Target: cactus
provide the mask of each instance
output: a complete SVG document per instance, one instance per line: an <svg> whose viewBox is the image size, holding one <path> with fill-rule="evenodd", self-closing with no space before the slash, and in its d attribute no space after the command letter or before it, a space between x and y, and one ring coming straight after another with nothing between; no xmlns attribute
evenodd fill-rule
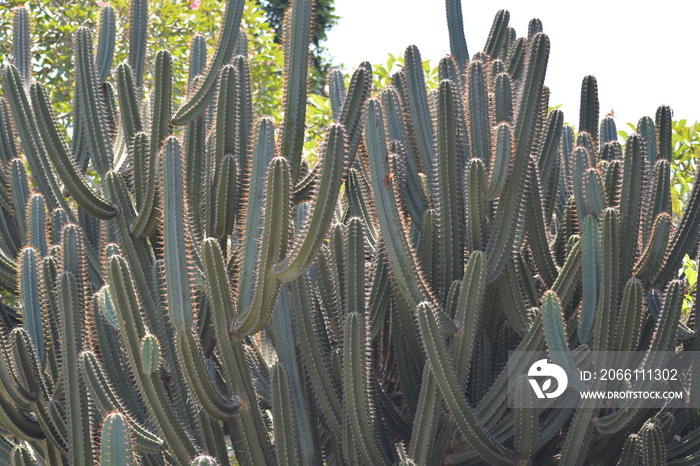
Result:
<svg viewBox="0 0 700 466"><path fill-rule="evenodd" d="M113 7L102 7L96 49L91 29L81 26L75 34L75 104L72 128L60 127L43 84L32 81L30 19L24 7L13 9L13 62L2 70L0 121L0 464L439 464L474 463L511 464L697 464L700 435L695 418L682 408L649 409L637 402L601 410L586 402L576 408L540 410L525 378L513 382L516 408L509 406L508 365L524 366L523 352L548 350L551 359L572 374L591 351L645 351L642 368L666 364L667 352L697 350L697 299L689 318L682 316L684 282L675 278L684 256L694 252L699 232L700 184L696 183L678 225L670 211L671 112L666 106L640 121L637 132L620 145L612 117L599 121L598 84L591 75L583 80L578 135L560 110L549 111L545 77L550 44L541 22L532 20L527 37L517 38L507 11L498 12L483 50L470 57L464 36L460 0L446 0L451 56L440 61L438 88L429 93L418 48L407 47L404 67L372 98L370 65L360 63L347 88L340 70L327 77L333 116L315 167L308 166L303 147L309 39L313 18L313 1L295 0L285 20L285 116L276 136L271 117L255 122L245 34L239 32L244 1L227 0L218 42L207 65L204 37L193 40L186 97L173 95L173 62L168 50L148 54L148 4L131 2L126 62L115 64L119 24Z"/></svg>

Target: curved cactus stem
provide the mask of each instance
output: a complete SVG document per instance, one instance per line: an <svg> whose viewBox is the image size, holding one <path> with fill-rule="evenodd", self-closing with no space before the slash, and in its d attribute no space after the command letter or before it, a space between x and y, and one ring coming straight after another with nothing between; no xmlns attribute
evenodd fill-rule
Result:
<svg viewBox="0 0 700 466"><path fill-rule="evenodd" d="M127 418L123 414L115 412L108 414L105 418L103 423L100 444L100 465L109 466L127 466L136 464L133 445L131 437L131 430Z"/></svg>
<svg viewBox="0 0 700 466"><path fill-rule="evenodd" d="M658 159L653 170L653 176L650 181L651 187L651 191L649 198L650 205L646 206L643 225L644 240L647 241L652 230L653 223L660 213L672 214L671 191L671 166L669 160L663 159Z"/></svg>
<svg viewBox="0 0 700 466"><path fill-rule="evenodd" d="M270 118L262 118L257 122L256 135L252 156L252 163L247 190L247 205L245 212L243 238L247 240L242 242L238 265L241 276L256 277L258 258L260 243L249 239L261 237L262 233L265 192L265 175L270 162L274 156L274 126ZM247 309L253 296L254 289L249 286L240 286L241 282L237 291L238 303L238 309Z"/></svg>
<svg viewBox="0 0 700 466"><path fill-rule="evenodd" d="M578 370L568 346L565 324L560 301L558 297L553 291L549 290L544 295L542 299L541 311L546 343L551 360L556 364L563 368L568 375L572 385L580 390L584 390L588 387L580 381L578 375Z"/></svg>
<svg viewBox="0 0 700 466"><path fill-rule="evenodd" d="M350 312L346 317L344 331L344 341L343 374L345 403L351 435L363 461L367 464L379 465L384 464L390 464L390 459L379 445L376 432L373 434L371 408L370 403L368 385L370 374L366 365L367 350L366 331L362 327L365 321L363 316L355 312Z"/></svg>
<svg viewBox="0 0 700 466"><path fill-rule="evenodd" d="M177 332L176 341L179 358L183 365L183 371L192 392L207 414L216 420L225 420L234 416L240 407L241 403L235 396L229 399L222 395L219 390L212 382L204 362L202 350L196 336L192 334L191 329Z"/></svg>
<svg viewBox="0 0 700 466"><path fill-rule="evenodd" d="M217 241L213 238L206 238L202 245L202 257L207 287L207 296L213 312L216 337L221 348L222 366L226 381L233 393L240 397L242 402L239 412L241 429L237 432L241 439L241 447L255 464L273 464L274 460L261 415L257 405L249 368L240 340L235 334L230 335L230 321L236 313L222 254Z"/></svg>
<svg viewBox="0 0 700 466"><path fill-rule="evenodd" d="M215 96L216 84L221 68L231 60L234 51L245 3L243 0L227 0L223 21L223 26L220 31L214 56L207 66L206 71L202 72L204 77L199 86L195 88L173 117L171 122L176 125L183 125L192 121L204 111Z"/></svg>
<svg viewBox="0 0 700 466"><path fill-rule="evenodd" d="M340 115L339 121L345 128L348 140L348 153L349 165L351 166L355 158L356 153L361 140L364 120L363 117L363 112L366 101L370 95L372 79L371 66L367 63L363 63L364 66L358 67L352 76L348 90L344 100Z"/></svg>
<svg viewBox="0 0 700 466"><path fill-rule="evenodd" d="M494 146L495 150L493 161L493 165L490 174L488 189L486 195L486 200L492 201L496 199L503 191L511 162L513 150L512 137L512 128L510 124L506 123L502 123L497 126L494 133L495 142Z"/></svg>
<svg viewBox="0 0 700 466"><path fill-rule="evenodd" d="M90 29L82 25L76 32L75 51L76 85L79 89L77 96L81 99L80 108L82 115L82 122L86 125L85 132L93 165L100 176L104 176L114 163L114 156L111 142L109 136L101 98L99 93L92 46L92 35Z"/></svg>
<svg viewBox="0 0 700 466"><path fill-rule="evenodd" d="M312 210L301 234L295 238L295 246L279 264L275 265L275 274L282 283L287 283L295 279L309 267L315 258L322 244L327 230L334 216L335 206L342 183L342 178L347 154L346 135L342 125L332 124L326 138L320 178L313 202Z"/></svg>
<svg viewBox="0 0 700 466"><path fill-rule="evenodd" d="M499 199L497 210L493 225L493 233L490 239L486 250L489 261L489 281L495 280L501 272L515 242L520 215L522 208L522 194L527 177L525 176L530 152L534 142L538 109L541 98L549 51L549 38L543 34L538 34L533 39L528 57L528 63L515 125L516 147L507 177L504 192Z"/></svg>
<svg viewBox="0 0 700 466"><path fill-rule="evenodd" d="M416 46L412 45L405 50L405 74L402 75L405 81L404 87L407 97L407 107L408 132L413 134L424 172L430 181L428 185L433 189L435 185L433 181L436 144L429 103L420 53Z"/></svg>
<svg viewBox="0 0 700 466"><path fill-rule="evenodd" d="M369 99L367 105L365 113L365 141L369 155L371 182L380 229L381 236L386 247L388 259L401 291L409 306L414 306L430 297L429 289L423 278L417 265L413 250L406 238L400 211L396 203L389 175L390 171L381 106L376 99Z"/></svg>
<svg viewBox="0 0 700 466"><path fill-rule="evenodd" d="M4 252L0 251L0 286L10 292L15 292L17 285L17 266Z"/></svg>
<svg viewBox="0 0 700 466"><path fill-rule="evenodd" d="M531 325L530 319L528 315L528 306L523 295L515 265L513 258L510 258L506 263L504 271L495 283L500 293L499 298L505 314L508 323L518 334L523 335L527 332Z"/></svg>
<svg viewBox="0 0 700 466"><path fill-rule="evenodd" d="M277 459L277 465L288 465L293 466L301 464L298 454L298 435L294 418L294 413L290 395L290 387L286 370L282 364L275 364L272 368L272 384L273 396L272 403L273 419L276 426L274 430Z"/></svg>
<svg viewBox="0 0 700 466"><path fill-rule="evenodd" d="M422 162L419 155L409 142L410 136L407 132L407 122L404 122L403 108L401 103L399 94L395 88L389 86L380 92L380 98L384 112L383 116L385 120L386 136L389 141L395 141L400 145L405 156L405 173L407 190L406 202L408 211L414 216L422 218L428 203L423 188L420 176Z"/></svg>
<svg viewBox="0 0 700 466"><path fill-rule="evenodd" d="M136 206L138 212L130 225L130 233L136 238L144 238L149 236L158 223L158 190L160 182L160 177L158 171L161 154L151 155L149 148L149 139L144 132L136 133L131 144L130 150L134 171L134 181Z"/></svg>
<svg viewBox="0 0 700 466"><path fill-rule="evenodd" d="M80 355L79 359L82 377L90 393L92 399L95 403L99 411L103 416L115 411L126 413L124 406L113 389L95 354L90 351L85 351ZM161 452L164 447L164 442L154 434L130 418L128 418L129 423L132 433L135 449L140 452L146 454L156 454Z"/></svg>
<svg viewBox="0 0 700 466"><path fill-rule="evenodd" d="M136 379L149 411L160 431L166 439L176 458L184 464L196 455L197 450L180 423L168 400L159 377L158 373L147 374L140 370L140 341L145 334L145 328L141 316L131 274L127 265L123 258L118 255L113 255L108 258L107 275L112 297L116 308L122 334L125 338L125 345L127 354Z"/></svg>
<svg viewBox="0 0 700 466"><path fill-rule="evenodd" d="M672 227L672 222L671 217L667 212L662 212L656 218L653 225L652 232L647 244L646 248L643 252L635 268L633 276L641 281L648 286L652 286L652 280L656 277L662 266L668 245Z"/></svg>
<svg viewBox="0 0 700 466"><path fill-rule="evenodd" d="M338 437L341 430L342 404L334 385L334 380L324 345L317 333L321 331L318 327L318 322L315 323L313 314L317 312L316 304L314 300L313 292L309 291L310 283L308 277L304 276L290 284L296 312L296 322L299 333L300 349L309 378L309 382L318 401L325 420L328 424L332 435Z"/></svg>
<svg viewBox="0 0 700 466"><path fill-rule="evenodd" d="M444 401L450 411L455 418L456 424L484 459L500 464L515 464L513 454L495 440L491 434L485 429L466 400L458 386L453 369L443 342L436 318L434 306L424 302L419 305L417 310L419 327L432 373L435 375Z"/></svg>
<svg viewBox="0 0 700 466"><path fill-rule="evenodd" d="M543 209L545 213L544 217L547 222L551 221L552 215L555 209L556 200L560 184L561 168L560 147L563 130L564 115L560 110L556 109L548 114L544 136L539 152L538 161L538 171L542 186Z"/></svg>
<svg viewBox="0 0 700 466"><path fill-rule="evenodd" d="M652 368L666 367L668 351L672 351L674 346L680 317L683 299L683 281L673 279L667 287L664 299L662 314L654 330L654 335L643 364L641 370ZM604 434L615 433L625 428L640 417L640 412L643 407L643 401L633 400L628 405L602 417L595 419L593 423L597 431ZM652 382L647 380L639 382L635 389L640 390L651 390Z"/></svg>
<svg viewBox="0 0 700 466"><path fill-rule="evenodd" d="M48 95L43 85L35 83L31 87L32 104L35 112L40 133L50 159L59 176L70 193L79 205L85 209L92 215L101 219L108 219L114 217L117 213L117 209L96 192L80 172L73 158L70 154L63 138L58 130L53 112L50 107Z"/></svg>
<svg viewBox="0 0 700 466"><path fill-rule="evenodd" d="M546 214L542 200L539 177L537 171L537 163L535 159L531 157L529 165L528 176L529 180L525 196L525 226L528 244L532 252L537 269L546 286L551 287L554 282L558 272L553 255L549 247L545 218Z"/></svg>
<svg viewBox="0 0 700 466"><path fill-rule="evenodd" d="M126 140L131 144L134 136L143 130L142 120L140 114L138 90L134 82L134 76L131 67L126 63L121 63L116 69L117 94L120 108L120 120Z"/></svg>
<svg viewBox="0 0 700 466"><path fill-rule="evenodd" d="M581 240L577 237L572 237L573 239L570 250L563 265L560 270L556 280L552 286L552 289L559 297L563 307L567 307L576 290L578 283L578 278L581 266Z"/></svg>
<svg viewBox="0 0 700 466"><path fill-rule="evenodd" d="M239 322L236 326L236 332L244 335L258 332L265 326L270 317L276 301L278 290L280 285L275 264L287 250L290 215L289 210L289 205L291 182L288 164L286 158L277 157L270 162L266 184L264 219L257 280L255 284L255 291L246 313L239 318Z"/></svg>
<svg viewBox="0 0 700 466"><path fill-rule="evenodd" d="M326 81L328 88L328 93L331 106L333 121L337 123L341 122L340 120L344 103L347 96L347 92L345 84L345 79L342 71L337 68L332 68L328 74Z"/></svg>
<svg viewBox="0 0 700 466"><path fill-rule="evenodd" d="M7 65L2 70L2 79L4 94L9 103L15 127L20 138L22 148L33 177L36 181L38 190L43 194L48 206L52 210L59 206L72 216L72 211L63 197L59 187L51 172L47 154L39 133L36 120L30 107L28 97L23 88L18 70L12 65Z"/></svg>
<svg viewBox="0 0 700 466"><path fill-rule="evenodd" d="M484 47L484 52L494 59L500 58L499 54L503 47L503 45L508 33L508 26L510 14L507 10L499 10L495 17L486 43Z"/></svg>

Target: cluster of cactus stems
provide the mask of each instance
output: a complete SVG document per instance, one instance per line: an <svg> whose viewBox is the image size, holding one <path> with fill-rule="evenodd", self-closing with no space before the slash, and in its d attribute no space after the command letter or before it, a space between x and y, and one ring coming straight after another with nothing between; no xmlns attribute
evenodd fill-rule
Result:
<svg viewBox="0 0 700 466"><path fill-rule="evenodd" d="M665 464L700 464L700 424L697 412L683 407L598 409L584 403L577 409L539 409L524 379L515 384L516 409L508 406L507 364L510 351L550 351L565 368L589 351L666 351L700 351L696 330L697 299L689 316L681 315L685 283L677 278L684 256L696 254L700 231L700 183L696 183L678 225L671 219L671 110L665 107L639 121L637 132L620 145L613 118L599 119L596 80L588 76L583 81L578 132L565 123L562 111L549 109L545 78L550 42L539 21L531 21L527 36L518 38L505 11L498 12L483 51L470 58L464 37L460 0L446 0L451 54L439 62L440 87L427 90L418 48L407 47L404 68L393 76L392 85L372 97L370 64L359 65L348 86L337 69L328 78L333 114L317 164L309 168L303 156L309 38L313 19L313 0L295 0L285 18L285 77L283 121L278 129L268 117L253 122L247 40L240 27L244 1L228 0L214 55L209 58L202 36L192 41L188 91L177 111L171 89L174 63L168 51L158 51L153 64L145 63L149 11L147 0L132 1L127 62L113 66L116 30L114 9L103 6L96 45L90 28L80 27L74 37L75 92L70 145L66 143L67 128L58 128L45 86L32 80L30 23L26 8L14 8L13 62L2 70L0 121L0 284L6 296L0 307L0 464L243 464L247 465L344 464ZM698 405L698 381L683 387ZM152 66L153 89L144 89L144 72ZM274 365L262 351L273 349Z"/></svg>

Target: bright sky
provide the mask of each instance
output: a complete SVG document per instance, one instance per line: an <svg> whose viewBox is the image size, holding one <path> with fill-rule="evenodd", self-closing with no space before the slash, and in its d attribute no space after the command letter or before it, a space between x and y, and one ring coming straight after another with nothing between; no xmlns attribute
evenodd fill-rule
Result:
<svg viewBox="0 0 700 466"><path fill-rule="evenodd" d="M580 86L583 77L590 74L597 78L602 117L613 109L618 129L622 129L628 121L635 123L644 115L654 116L658 105L670 105L674 112L674 119L700 120L700 58L697 33L700 28L700 2L685 0L640 3L614 0L590 0L584 3L550 0L519 0L479 1L461 0L468 48L471 56L483 48L494 17L500 8L510 11L510 25L514 27L519 37L527 34L527 25L530 19L539 18L551 42L550 58L545 83L552 92L550 104L561 104L567 122L578 124ZM364 60L374 63L385 63L389 53L401 56L408 44L417 44L424 60L429 58L434 67L449 50L449 45L444 0L335 0L336 12L342 19L329 33L327 49L351 71ZM577 5L585 5L586 9L577 9Z"/></svg>

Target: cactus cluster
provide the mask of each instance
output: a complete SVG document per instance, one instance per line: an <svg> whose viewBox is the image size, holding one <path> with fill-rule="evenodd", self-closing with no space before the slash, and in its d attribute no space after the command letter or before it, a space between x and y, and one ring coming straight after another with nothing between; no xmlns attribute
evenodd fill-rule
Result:
<svg viewBox="0 0 700 466"><path fill-rule="evenodd" d="M177 111L171 89L174 63L166 50L155 54L153 89L143 88L149 11L146 0L132 1L127 62L113 66L115 21L113 9L104 5L96 47L91 30L82 26L75 35L75 96L70 145L66 143L67 129L58 127L45 87L31 79L29 18L24 7L14 9L13 64L3 68L0 113L0 334L0 464L281 464L639 464L699 464L700 458L699 414L685 407L538 409L523 379L514 386L518 408L509 407L506 367L512 350L556 352L564 366L588 351L646 351L652 360L658 352L700 350L695 328L697 301L690 315L681 315L685 284L676 277L685 254L696 254L700 231L700 183L696 183L679 224L671 222L671 110L663 106L621 145L611 117L600 120L595 78L584 78L578 132L565 123L562 111L549 109L545 78L550 42L539 21L531 21L527 36L518 38L505 11L498 12L483 50L470 58L462 29L460 1L446 0L451 54L439 62L440 87L427 91L418 48L407 47L404 68L374 97L371 93L371 65L361 63L347 85L337 69L327 79L334 115L316 165L309 168L303 156L309 37L313 18L313 0L295 0L286 17L284 122L276 129L269 117L253 122L246 34L239 30L244 1L228 0L216 48L209 60L201 37L192 42L188 94ZM700 387L690 381L683 388L698 405Z"/></svg>

